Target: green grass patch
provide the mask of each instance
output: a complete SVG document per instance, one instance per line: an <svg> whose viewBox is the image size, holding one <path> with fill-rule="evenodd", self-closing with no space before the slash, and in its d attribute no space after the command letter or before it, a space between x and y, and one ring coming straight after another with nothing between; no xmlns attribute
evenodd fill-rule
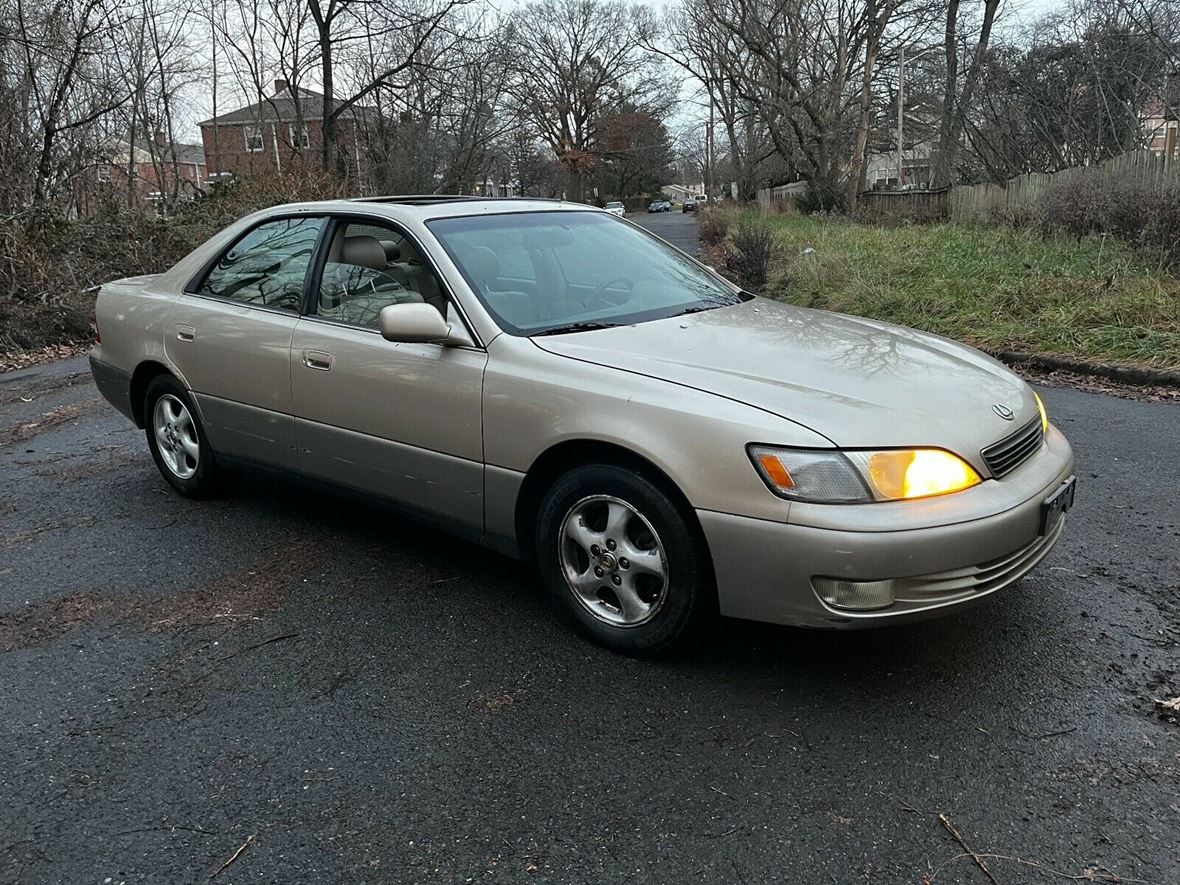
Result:
<svg viewBox="0 0 1180 885"><path fill-rule="evenodd" d="M1009 350L1163 368L1180 368L1180 279L1145 262L1116 240L1094 238L1080 241L1044 238L1035 232L1003 227L967 227L948 224L875 227L839 219L797 216L764 216L775 232L777 252L765 294L797 304L879 319L952 337L989 350Z"/></svg>

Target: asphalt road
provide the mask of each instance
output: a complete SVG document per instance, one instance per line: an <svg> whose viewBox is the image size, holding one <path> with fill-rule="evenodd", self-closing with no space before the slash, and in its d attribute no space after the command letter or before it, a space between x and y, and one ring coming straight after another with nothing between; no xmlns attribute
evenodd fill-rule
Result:
<svg viewBox="0 0 1180 885"><path fill-rule="evenodd" d="M693 651L659 662L634 661L599 649L572 635L528 568L376 510L247 475L218 500L194 503L175 497L153 468L143 435L100 399L78 359L0 377L0 882L218 882L989 882L948 827L980 855L997 882L1112 881L1180 882L1180 727L1156 717L1151 699L1180 695L1180 408L1050 387L1042 395L1079 454L1080 494L1060 546L1024 584L968 612L935 622L866 633L830 634L725 621ZM675 236L692 236L692 221L674 213L651 222Z"/></svg>

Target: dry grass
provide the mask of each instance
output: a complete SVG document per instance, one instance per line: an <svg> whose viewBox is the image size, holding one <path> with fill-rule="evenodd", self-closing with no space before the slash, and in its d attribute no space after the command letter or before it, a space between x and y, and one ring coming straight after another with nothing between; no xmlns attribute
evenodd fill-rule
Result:
<svg viewBox="0 0 1180 885"><path fill-rule="evenodd" d="M1154 267L1114 239L1095 237L1078 241L1042 237L1035 232L1004 227L963 227L948 224L874 227L836 218L768 215L779 248L766 293L793 303L880 319L937 333L993 350L1011 350L1165 368L1180 368L1180 278Z"/></svg>

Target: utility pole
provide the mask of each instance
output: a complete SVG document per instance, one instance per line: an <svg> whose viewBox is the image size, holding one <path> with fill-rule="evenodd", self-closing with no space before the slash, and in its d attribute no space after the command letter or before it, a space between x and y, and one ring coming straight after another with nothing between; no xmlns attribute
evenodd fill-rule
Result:
<svg viewBox="0 0 1180 885"><path fill-rule="evenodd" d="M206 163L206 177L208 178L212 168L216 168L217 181L221 181L221 175L219 141L219 128L217 120L218 112L218 79L217 56L217 31L214 16L216 12L216 3L210 7L210 27L212 38L212 103L213 125L213 164Z"/></svg>
<svg viewBox="0 0 1180 885"><path fill-rule="evenodd" d="M904 117L904 91L905 69L905 48L904 43L899 49L899 68L897 134L897 168L898 172L897 181L898 191L902 189L904 182L904 143L903 139Z"/></svg>
<svg viewBox="0 0 1180 885"><path fill-rule="evenodd" d="M709 94L709 119L706 142L706 177L705 188L706 196L712 201L715 188L714 175L714 100L710 83L707 87Z"/></svg>

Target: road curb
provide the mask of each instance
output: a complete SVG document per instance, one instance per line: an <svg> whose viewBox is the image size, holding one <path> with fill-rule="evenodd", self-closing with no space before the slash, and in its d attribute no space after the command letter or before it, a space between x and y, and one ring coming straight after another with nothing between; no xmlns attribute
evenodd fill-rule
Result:
<svg viewBox="0 0 1180 885"><path fill-rule="evenodd" d="M991 350L991 355L1012 367L1025 366L1046 371L1065 371L1081 375L1099 377L1134 385L1152 385L1180 387L1180 372L1137 367L1105 364L1054 356L1033 354L1007 350L997 351Z"/></svg>

